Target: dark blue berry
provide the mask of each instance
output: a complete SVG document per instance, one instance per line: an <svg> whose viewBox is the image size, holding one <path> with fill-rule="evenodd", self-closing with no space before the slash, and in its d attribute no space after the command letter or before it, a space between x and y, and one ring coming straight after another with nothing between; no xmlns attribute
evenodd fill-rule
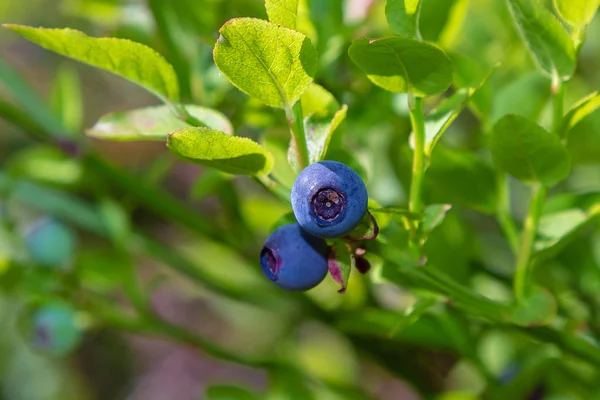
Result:
<svg viewBox="0 0 600 400"><path fill-rule="evenodd" d="M303 291L313 288L323 280L328 270L328 246L323 239L313 236L304 231L297 223L292 223L280 227L271 234L266 241L260 255L260 261L263 273L272 281L281 288L292 291Z"/></svg>
<svg viewBox="0 0 600 400"><path fill-rule="evenodd" d="M309 233L316 236L327 238L344 236L352 231L359 223L367 211L368 194L365 186L361 178L353 169L342 163L334 161L323 161L312 164L300 172L293 185L291 195L291 201L294 214L299 224Z"/></svg>

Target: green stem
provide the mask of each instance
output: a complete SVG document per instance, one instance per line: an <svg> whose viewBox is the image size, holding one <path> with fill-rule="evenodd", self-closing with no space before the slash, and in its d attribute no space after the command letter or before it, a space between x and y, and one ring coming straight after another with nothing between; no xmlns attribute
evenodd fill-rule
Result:
<svg viewBox="0 0 600 400"><path fill-rule="evenodd" d="M537 232L537 228L547 193L547 188L541 184L536 184L532 189L529 211L525 221L524 228L521 238L521 242L517 256L517 260L514 278L514 290L515 296L518 301L522 301L528 295L531 285L530 278L531 262L531 258L533 251L533 246Z"/></svg>
<svg viewBox="0 0 600 400"><path fill-rule="evenodd" d="M307 167L310 163L309 155L304 127L304 120L301 102L299 101L290 109L286 109L286 115L290 129L293 145L296 151L298 167L301 170Z"/></svg>
<svg viewBox="0 0 600 400"><path fill-rule="evenodd" d="M519 237L517 229L510 210L510 201L509 182L507 174L502 172L497 174L498 192L498 201L496 215L498 221L503 231L514 254L518 254L519 244Z"/></svg>
<svg viewBox="0 0 600 400"><path fill-rule="evenodd" d="M553 105L553 117L552 132L558 135L564 114L564 107L565 87L559 77L554 77L552 83Z"/></svg>
<svg viewBox="0 0 600 400"><path fill-rule="evenodd" d="M544 203L548 192L548 188L541 184L536 184L532 189L530 206L521 237L521 244L518 251L514 279L514 293L517 301L522 301L529 293L531 286L530 276L531 277L533 247ZM564 113L564 86L560 77L555 75L552 80L553 108L553 118L552 129L554 134L558 134Z"/></svg>
<svg viewBox="0 0 600 400"><path fill-rule="evenodd" d="M425 128L423 106L423 97L411 97L413 101L409 100L410 118L414 134L414 146L412 170L412 176L409 201L409 212L420 215L423 209L423 205L421 200L423 179L425 166ZM418 224L415 230L411 230L411 244L416 244L418 228Z"/></svg>

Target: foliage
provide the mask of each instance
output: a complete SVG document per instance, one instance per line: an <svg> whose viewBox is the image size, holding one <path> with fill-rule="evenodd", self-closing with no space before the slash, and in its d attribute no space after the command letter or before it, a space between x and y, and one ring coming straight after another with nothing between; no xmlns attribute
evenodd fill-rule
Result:
<svg viewBox="0 0 600 400"><path fill-rule="evenodd" d="M600 372L600 257L598 253L600 198L600 76L597 72L600 25L597 0L497 0L486 2L462 0L377 0L360 13L343 0L190 1L150 0L141 6L149 21L131 20L120 1L72 0L62 9L80 30L37 28L42 16L18 17L5 26L2 39L26 46L19 36L51 52L31 47L52 79L48 100L9 62L0 58L0 117L10 135L2 139L0 179L0 303L14 304L10 318L34 327L36 310L51 310L60 303L60 319L46 312L43 322L56 327L58 354L75 351L83 335L107 329L163 338L201 350L211 357L266 370L270 385L263 391L219 383L205 388L208 399L368 399L381 395L361 372L370 361L408 384L424 398L524 398L540 387L551 397L595 399ZM278 227L294 221L289 196L295 178L307 165L323 160L336 160L351 166L367 184L370 208L360 227L366 234L332 241L329 265L332 276L306 293L286 293L261 276L259 257L262 241ZM160 317L153 301L162 280L179 283L188 296L211 304L226 325L227 335L209 336ZM102 87L97 100L86 86L98 72L70 61L56 67L51 51L112 74L103 76L127 96L141 96L141 100L112 105L116 94ZM32 237L28 227L42 216L57 225L69 243L58 249L47 236ZM143 261L151 258L161 266L150 284L144 281ZM183 170L195 173L192 186L173 188L188 178ZM0 360L0 374L17 352L16 348ZM0 349L11 348L12 336L0 337ZM146 144L165 143L148 157ZM78 398L70 389L51 398ZM41 264L68 264L68 268L40 268ZM106 148L125 155L118 163ZM135 85L156 97L138 95ZM30 333L21 338L36 347Z"/></svg>

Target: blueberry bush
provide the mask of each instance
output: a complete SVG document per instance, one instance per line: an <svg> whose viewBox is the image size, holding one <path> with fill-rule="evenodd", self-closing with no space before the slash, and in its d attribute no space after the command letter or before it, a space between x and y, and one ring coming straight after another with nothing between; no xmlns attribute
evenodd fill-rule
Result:
<svg viewBox="0 0 600 400"><path fill-rule="evenodd" d="M229 380L198 385L197 396L209 399L600 399L600 73L600 20L594 19L600 0L181 0L175 1L35 0L30 11L13 2L0 2L5 19L0 44L10 43L6 57L0 58L0 155L0 319L0 399L41 399L126 398L116 381L133 374L120 334L158 338L231 365L239 364L265 375L263 384ZM106 352L117 352L117 359L102 358L102 369L71 379L67 359L77 357L96 363L89 340L109 335ZM165 291L204 305L176 321L161 306ZM37 358L41 369L23 373L23 353ZM52 383L51 389L35 391L35 375Z"/></svg>

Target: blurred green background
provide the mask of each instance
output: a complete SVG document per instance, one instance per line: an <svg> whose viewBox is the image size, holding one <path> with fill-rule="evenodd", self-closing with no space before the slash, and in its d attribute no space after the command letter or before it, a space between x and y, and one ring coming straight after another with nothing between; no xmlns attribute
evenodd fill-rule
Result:
<svg viewBox="0 0 600 400"><path fill-rule="evenodd" d="M290 205L276 199L248 178L237 178L177 161L160 142L118 143L89 139L90 149L143 184L171 194L210 222L241 248L235 250L175 224L139 199L155 195L131 191L102 178L86 163L39 142L27 116L52 114L75 139L105 114L158 104L156 99L127 81L45 51L4 29L0 33L0 119L0 189L3 224L0 233L0 400L139 399L239 399L208 388L223 384L245 387L260 399L358 399L481 398L508 371L522 372L522 381L506 398L525 398L542 385L548 399L579 399L597 393L600 372L573 358L565 357L553 346L532 341L515 330L492 326L461 314L433 295L397 286L380 278L381 261L373 257L369 276L353 275L346 296L337 295L337 286L329 277L305 297L278 292L260 273L258 259L261 244L275 222L290 211ZM496 66L488 83L446 133L427 174L425 202L454 204L443 225L429 239L426 249L430 261L453 278L496 300L509 300L513 257L494 216L497 187L486 148L486 132L504 114L517 113L550 126L549 79L537 72L511 21L506 3L500 0L424 0L420 28L425 40L436 42L455 61L457 86L477 81ZM237 16L267 18L262 0L27 0L0 0L0 22L35 26L76 28L91 36L127 38L153 47L176 67L184 100L220 110L231 119L236 134L260 140L275 153L277 178L288 183L293 177L280 147L288 143L285 115L248 98L220 75L211 58L220 25ZM353 38L392 35L385 18L384 0L302 0L298 29L309 36L320 54L316 81L349 108L343 145L351 151L335 155L361 172L373 200L382 206L403 207L410 178L409 119L405 95L388 93L374 86L350 61L346 51ZM558 325L596 340L600 334L600 230L595 226L578 233L577 240L554 250L535 277L556 296L559 312ZM547 212L595 205L600 188L600 112L596 112L576 126L569 144L574 166L571 176L554 190ZM118 318L132 314L130 279L138 280L157 314L165 320L199 334L237 354L250 357L274 353L287 362L265 369L218 360L168 337L183 336L178 332L129 326ZM74 352L63 357L32 350L28 327L31 305L58 301L72 303L79 311L73 320L85 332ZM21 242L40 221L51 214L70 228L64 240L73 241L65 272L43 268ZM567 90L566 107L600 87L600 21L597 17L589 26L576 73ZM519 222L527 210L528 189L511 180L513 216ZM391 238L404 237L400 223L379 221ZM424 311L408 322L402 318L425 304ZM11 105L22 111L23 119L9 112ZM441 99L434 97L426 107L431 110Z"/></svg>

